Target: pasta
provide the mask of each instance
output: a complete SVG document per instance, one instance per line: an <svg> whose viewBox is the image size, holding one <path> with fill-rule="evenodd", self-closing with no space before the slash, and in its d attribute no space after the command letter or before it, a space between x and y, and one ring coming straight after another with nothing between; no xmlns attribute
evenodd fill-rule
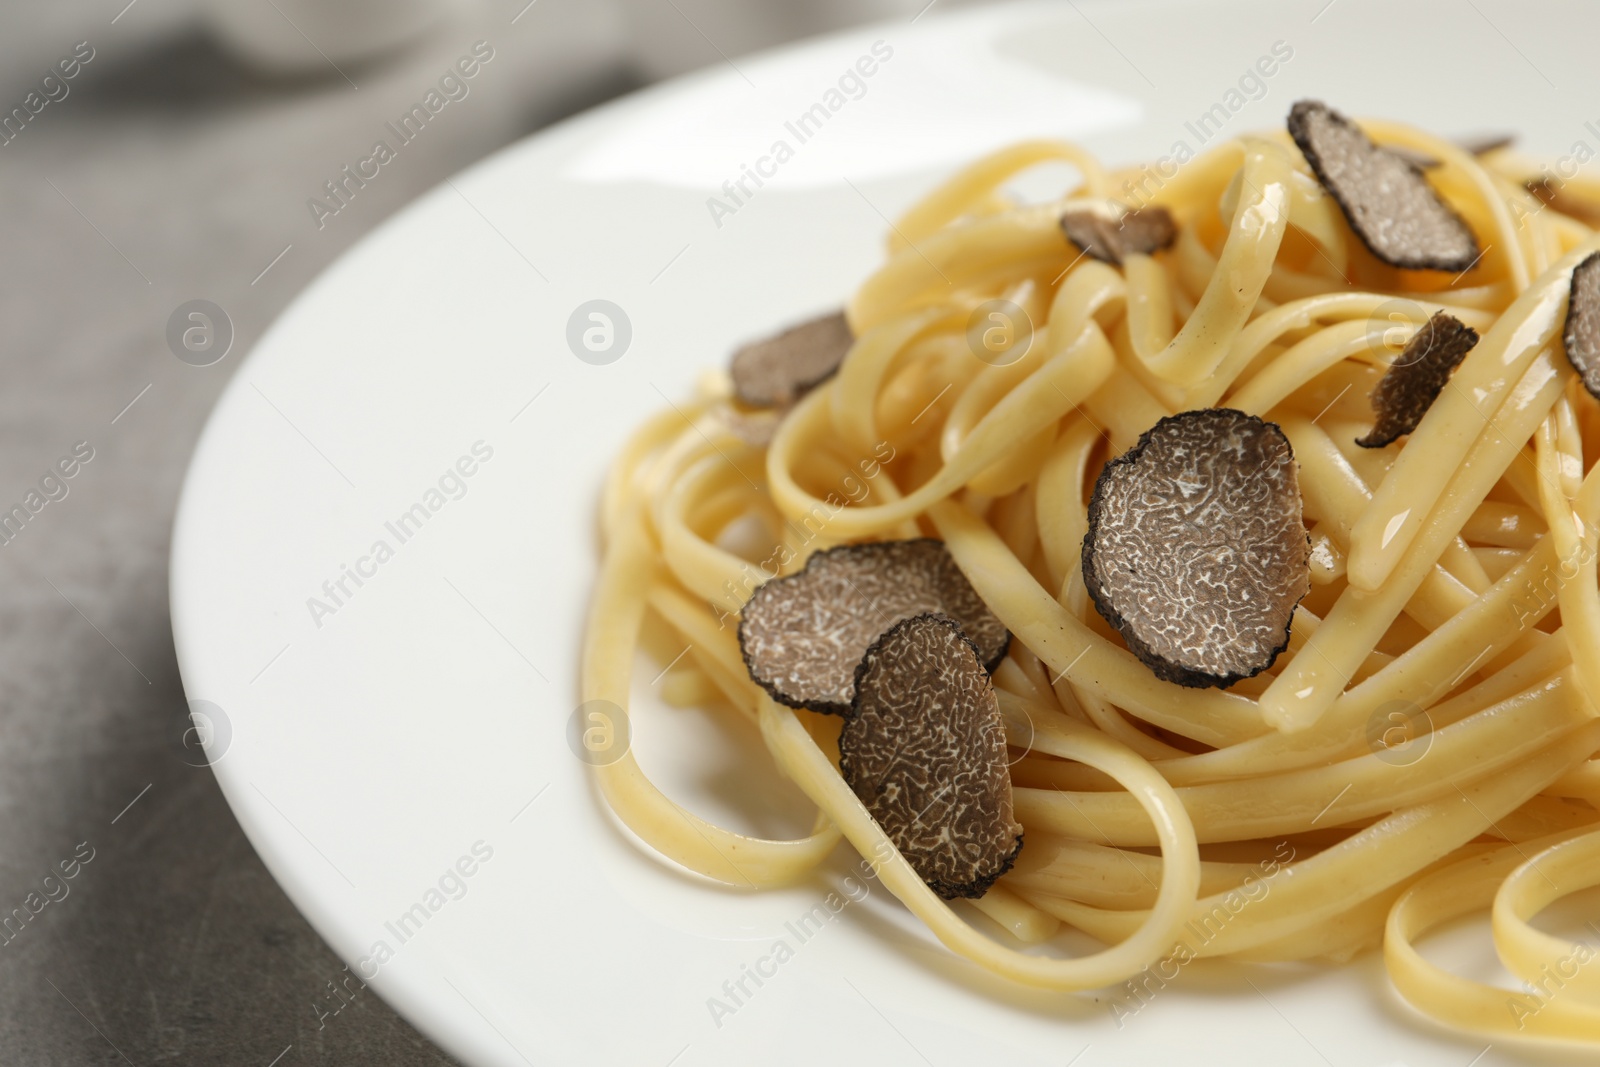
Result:
<svg viewBox="0 0 1600 1067"><path fill-rule="evenodd" d="M941 184L892 226L885 259L845 308L854 341L836 374L798 399L765 442L745 431L726 376L707 376L696 396L642 425L616 460L601 503L604 555L583 644L582 699L625 717L640 640L655 630L688 647L667 688L757 726L772 760L817 806L812 834L796 840L758 840L709 823L660 792L628 750L594 762L599 787L616 815L662 856L715 880L756 890L800 879L845 840L948 949L1017 983L1075 992L1131 981L1171 955L1340 962L1381 945L1394 985L1419 1010L1457 1028L1600 1043L1600 976L1582 967L1596 950L1537 930L1529 920L1559 897L1600 882L1600 587L1595 572L1600 519L1600 407L1573 371L1561 335L1575 266L1600 247L1600 191L1575 182L1548 205L1531 190L1537 166L1505 148L1479 156L1399 123L1362 123L1376 142L1434 160L1427 179L1485 250L1459 273L1390 267L1368 249L1287 133L1244 136L1190 161L1137 208L1170 212L1177 234L1170 249L1093 257L1063 236L1062 213L1103 207L1138 171L1110 171L1077 146L1036 141L993 153ZM1013 639L993 678L1010 752L1012 789L1025 844L1015 865L983 897L955 906L928 888L839 774L837 718L780 705L750 678L732 623L757 585L798 571L816 550L856 541L936 537ZM1216 406L1270 419L1293 444L1311 547L1311 591L1294 610L1286 648L1266 671L1224 688L1186 688L1160 679L1094 610L1081 567L1091 491L1102 468L1163 417ZM1447 313L1480 337L1407 437L1380 449L1353 443L1374 421L1367 394L1434 314ZM1530 988L1501 989L1442 972L1413 947L1430 928L1473 910L1489 913L1500 957ZM1003 190L1023 170L1049 160L1071 164L1081 184L1049 204L1015 203ZM1025 950L1067 925L1105 943L1099 952L1069 959Z"/></svg>

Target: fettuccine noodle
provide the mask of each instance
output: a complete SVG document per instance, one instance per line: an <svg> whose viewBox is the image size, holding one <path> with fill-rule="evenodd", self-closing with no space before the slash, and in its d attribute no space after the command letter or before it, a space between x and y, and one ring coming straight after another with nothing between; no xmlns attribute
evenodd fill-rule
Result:
<svg viewBox="0 0 1600 1067"><path fill-rule="evenodd" d="M713 704L757 727L773 762L817 807L813 833L797 840L754 839L697 817L654 786L629 750L594 767L604 796L622 821L667 859L715 880L755 890L801 879L845 840L948 949L1017 983L1072 992L1129 982L1175 951L1248 960L1342 960L1381 945L1396 987L1419 1010L1464 1030L1600 1042L1600 967L1583 968L1595 950L1537 930L1530 920L1559 897L1600 882L1600 592L1595 573L1600 517L1600 407L1577 379L1561 344L1571 274L1600 234L1527 192L1532 166L1507 150L1480 157L1400 124L1364 123L1375 140L1433 156L1432 184L1473 229L1486 254L1459 276L1382 265L1351 232L1287 135L1243 137L1195 159L1141 202L1170 210L1180 234L1172 249L1111 265L1080 253L1057 225L1063 209L1134 188L1076 146L1032 141L980 160L930 193L893 227L886 260L846 306L855 343L837 374L788 409L765 445L738 431L725 376L640 428L615 464L603 500L604 559L584 641L582 699L625 716L640 642L653 628L689 650L665 675L669 698ZM1016 814L1026 831L1020 860L975 906L999 931L930 891L839 775L836 719L778 705L749 676L735 635L739 609L760 582L798 571L812 552L844 542L937 537L1014 640L994 679L1011 749ZM1093 609L1080 568L1089 492L1100 469L1164 416L1218 405L1275 421L1293 444L1313 551L1311 592L1296 610L1288 648L1266 672L1226 689L1189 689L1157 679ZM1384 449L1353 445L1373 420L1367 394L1404 343L1441 309L1482 335L1413 433ZM1489 913L1501 958L1531 989L1501 989L1445 973L1412 946L1428 929L1472 911ZM1048 160L1077 167L1083 184L1055 203L1018 204L997 193L1021 171ZM1106 944L1076 959L1022 951L1067 924ZM996 299L1016 310L997 353L974 348L970 327ZM769 550L748 552L752 526Z"/></svg>

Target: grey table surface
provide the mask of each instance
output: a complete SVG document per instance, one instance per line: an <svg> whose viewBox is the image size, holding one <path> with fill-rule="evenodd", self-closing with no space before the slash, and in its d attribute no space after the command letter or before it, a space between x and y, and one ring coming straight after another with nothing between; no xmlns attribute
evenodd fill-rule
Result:
<svg viewBox="0 0 1600 1067"><path fill-rule="evenodd" d="M166 606L170 523L188 458L214 400L253 341L303 286L376 223L459 168L542 124L636 85L605 12L573 0L546 0L510 23L521 3L489 3L398 56L295 82L245 74L190 21L158 0L139 7L73 1L41 12L0 12L0 90L5 114L80 40L95 51L65 98L48 104L0 153L0 226L9 270L0 297L5 339L0 411L0 509L21 502L59 458L84 441L94 456L0 554L0 916L24 910L0 936L0 1064L437 1064L453 1062L367 990L335 1016L328 986L343 966L279 889L244 837L210 772L184 753L185 712ZM318 229L305 202L477 39L497 49L452 122L436 122L341 213ZM237 333L230 356L209 368L186 365L169 352L164 327L175 306L201 296L224 307Z"/></svg>

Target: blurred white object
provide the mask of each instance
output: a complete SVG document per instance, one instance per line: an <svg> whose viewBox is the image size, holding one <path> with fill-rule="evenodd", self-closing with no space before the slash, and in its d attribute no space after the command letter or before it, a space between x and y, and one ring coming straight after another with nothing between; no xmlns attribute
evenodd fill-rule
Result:
<svg viewBox="0 0 1600 1067"><path fill-rule="evenodd" d="M928 0L777 0L617 0L628 21L633 60L640 71L653 81L786 42L849 26L901 17L909 19L930 5Z"/></svg>
<svg viewBox="0 0 1600 1067"><path fill-rule="evenodd" d="M202 0L201 6L209 26L223 45L250 64L269 72L289 74L348 61L358 61L393 50L416 39L436 25L464 9L473 0Z"/></svg>

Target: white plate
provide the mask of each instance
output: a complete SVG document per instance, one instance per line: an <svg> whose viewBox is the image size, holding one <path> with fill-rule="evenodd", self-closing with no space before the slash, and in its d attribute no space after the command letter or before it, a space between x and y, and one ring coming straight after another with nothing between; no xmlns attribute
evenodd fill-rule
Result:
<svg viewBox="0 0 1600 1067"><path fill-rule="evenodd" d="M849 872L846 848L809 884L750 895L705 885L642 853L600 806L565 736L577 696L578 639L595 564L594 505L604 466L634 424L687 392L699 368L720 363L733 343L839 302L876 262L885 221L962 158L1023 135L1070 135L1119 162L1200 145L1199 116L1220 105L1224 136L1277 123L1297 96L1319 95L1352 112L1395 114L1448 132L1519 128L1532 148L1558 153L1595 136L1565 99L1594 99L1586 32L1542 33L1501 5L1333 3L1267 3L1079 4L986 9L850 34L727 65L611 105L519 144L428 194L354 249L294 303L239 369L198 447L175 526L172 571L173 626L187 694L213 707L215 774L256 849L312 924L353 964L388 946L372 987L468 1064L835 1062L1153 1063L1157 1062L1464 1065L1484 1046L1421 1022L1391 994L1375 956L1341 970L1193 965L1119 1026L1111 1006L1139 1007L1124 991L1072 997L1008 989L948 955L877 885L802 944L789 928ZM653 702L643 677L633 743L648 772L697 811L764 833L801 833L804 807L771 780L758 740ZM893 52L763 186L716 221L706 199L760 158L877 41ZM595 298L621 306L631 324L631 345L609 366L580 361L565 341L573 310ZM737 1005L724 990L782 939L795 954ZM437 506L404 541L388 527L417 503ZM1248 73L1278 42L1281 54L1256 101ZM1489 973L1481 937L1445 949ZM370 574L333 599L322 590L350 565ZM446 473L475 446L489 455L456 483ZM751 790L781 798L750 816L741 796ZM470 877L443 876L477 847ZM1494 1047L1480 1065L1528 1055ZM362 562L382 540L393 558ZM711 997L737 1010L714 1018Z"/></svg>

